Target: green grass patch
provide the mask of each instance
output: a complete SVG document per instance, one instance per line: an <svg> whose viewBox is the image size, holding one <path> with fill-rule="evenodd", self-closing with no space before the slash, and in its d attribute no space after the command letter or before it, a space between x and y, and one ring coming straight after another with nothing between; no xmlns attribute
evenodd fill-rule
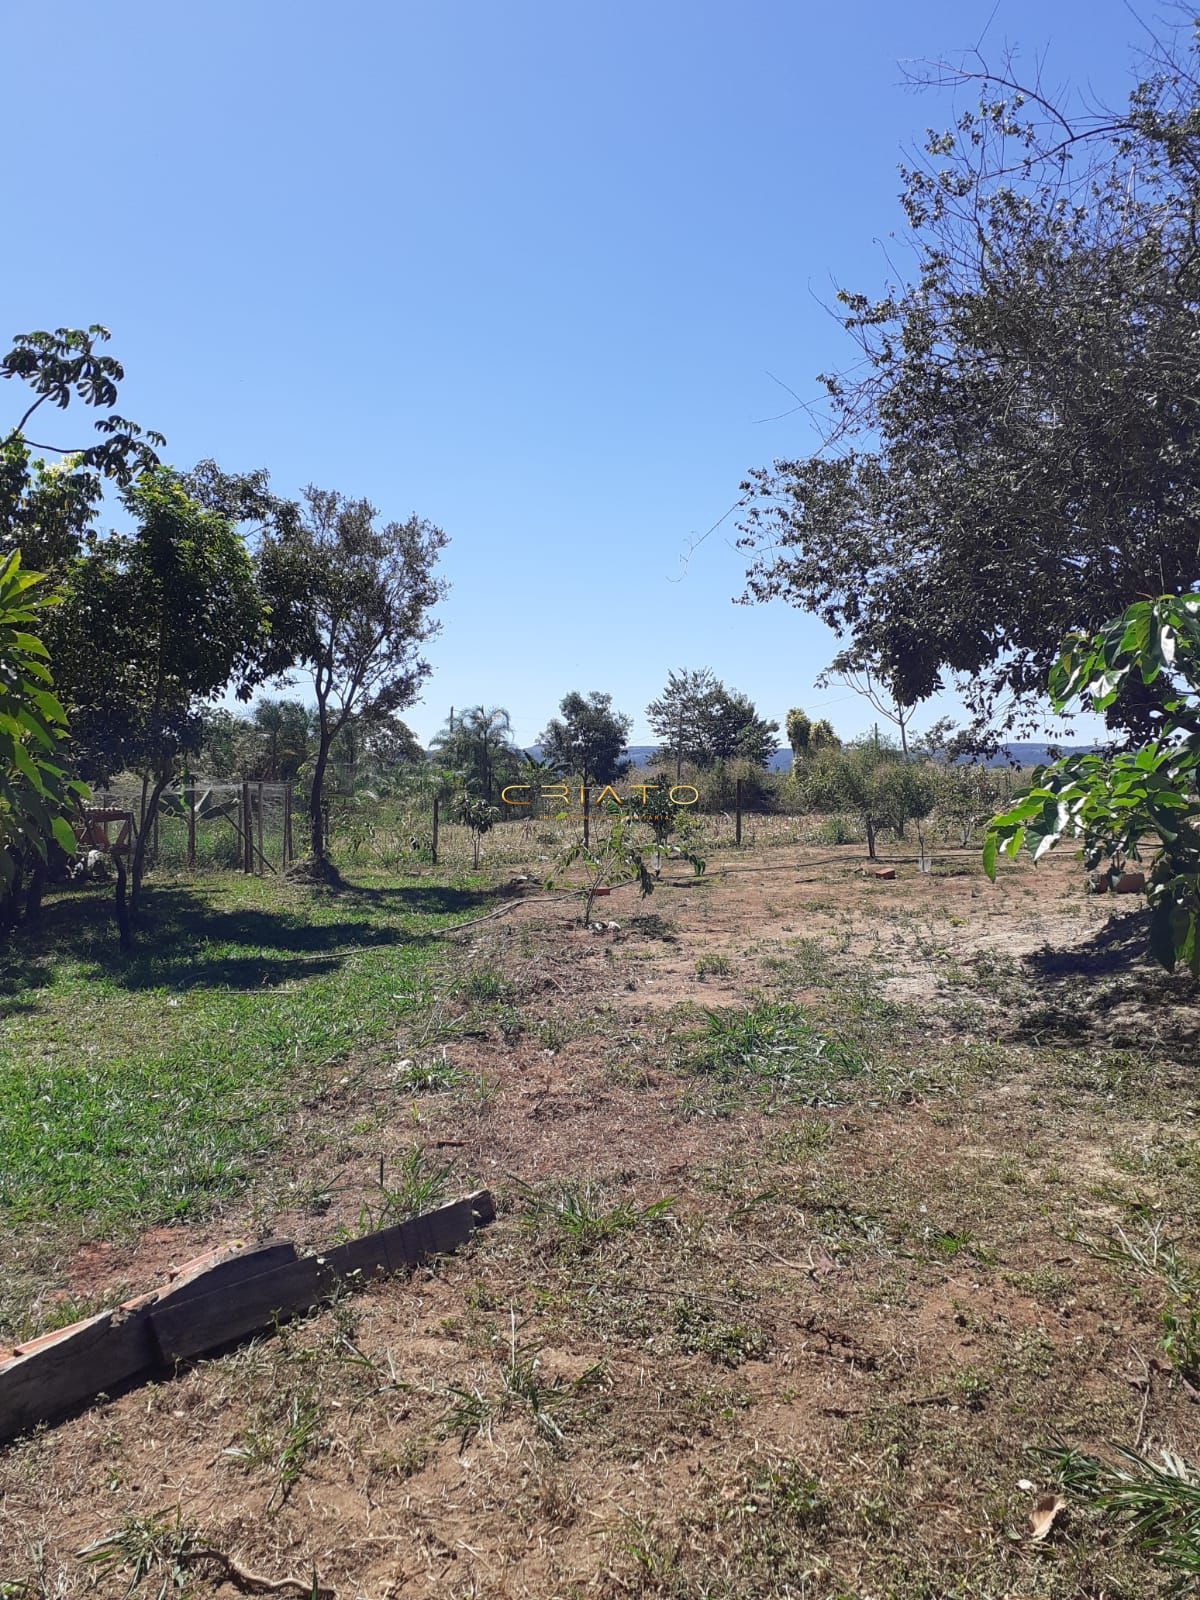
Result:
<svg viewBox="0 0 1200 1600"><path fill-rule="evenodd" d="M818 1031L802 1008L784 1003L764 1002L748 1007L705 1011L705 1024L683 1040L682 1066L689 1072L710 1077L723 1084L759 1085L814 1104L837 1103L839 1086L866 1071L866 1060L856 1045Z"/></svg>
<svg viewBox="0 0 1200 1600"><path fill-rule="evenodd" d="M365 874L357 888L333 896L230 873L185 886L148 885L144 923L134 955L122 958L110 925L108 896L100 891L62 894L48 903L42 928L0 953L0 992L8 1012L0 1028L0 1224L22 1227L65 1220L90 1232L134 1221L142 1227L193 1215L245 1183L280 1138L297 1106L324 1084L340 1059L388 1040L425 1003L431 961L443 947L430 934L485 909L487 895L468 880L449 887Z"/></svg>

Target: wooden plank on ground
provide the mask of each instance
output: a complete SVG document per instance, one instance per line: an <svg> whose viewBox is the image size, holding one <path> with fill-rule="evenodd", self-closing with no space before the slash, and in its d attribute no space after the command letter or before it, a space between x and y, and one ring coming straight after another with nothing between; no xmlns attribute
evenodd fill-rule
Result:
<svg viewBox="0 0 1200 1600"><path fill-rule="evenodd" d="M167 1288L147 1292L115 1309L30 1341L0 1363L0 1440L8 1439L40 1423L53 1420L100 1394L263 1330L330 1297L345 1281L408 1269L427 1257L454 1249L496 1214L491 1194L482 1190L430 1213L334 1247L323 1254L299 1258L291 1241L276 1240L252 1247L237 1243L216 1249L184 1266Z"/></svg>
<svg viewBox="0 0 1200 1600"><path fill-rule="evenodd" d="M316 1304L336 1286L337 1279L316 1256L279 1264L263 1273L178 1302L166 1301L149 1309L150 1326L163 1362L169 1365L186 1360L268 1327Z"/></svg>
<svg viewBox="0 0 1200 1600"><path fill-rule="evenodd" d="M258 1245L237 1242L221 1247L185 1264L164 1289L158 1291L157 1300L160 1304L168 1299L176 1303L261 1275L265 1271L297 1259L296 1246L289 1240L270 1240Z"/></svg>
<svg viewBox="0 0 1200 1600"><path fill-rule="evenodd" d="M110 1392L158 1367L158 1350L149 1328L149 1305L133 1311L108 1311L34 1342L0 1366L0 1439L9 1439L39 1423L55 1419L103 1393Z"/></svg>
<svg viewBox="0 0 1200 1600"><path fill-rule="evenodd" d="M421 1217L415 1218L323 1251L321 1258L340 1279L357 1273L367 1276L381 1272L393 1273L416 1265L425 1257L449 1251L467 1241L476 1223L476 1197L469 1196Z"/></svg>

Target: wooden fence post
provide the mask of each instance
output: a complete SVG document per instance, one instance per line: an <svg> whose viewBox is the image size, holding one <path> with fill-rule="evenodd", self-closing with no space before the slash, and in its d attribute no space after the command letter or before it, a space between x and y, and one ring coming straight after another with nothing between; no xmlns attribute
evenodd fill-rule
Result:
<svg viewBox="0 0 1200 1600"><path fill-rule="evenodd" d="M735 845L740 848L742 841L742 803L743 781L739 776L735 781Z"/></svg>
<svg viewBox="0 0 1200 1600"><path fill-rule="evenodd" d="M435 793L432 804L432 825L431 858L432 864L436 866L438 859L439 802L439 798Z"/></svg>
<svg viewBox="0 0 1200 1600"><path fill-rule="evenodd" d="M196 794L194 777L189 774L187 824L188 828L187 845L187 864L189 871L194 871L196 866Z"/></svg>
<svg viewBox="0 0 1200 1600"><path fill-rule="evenodd" d="M250 875L253 871L253 845L250 783L243 778L242 792L243 873Z"/></svg>
<svg viewBox="0 0 1200 1600"><path fill-rule="evenodd" d="M257 785L256 797L257 811L257 837L258 859L257 871L260 876L264 873L265 860L264 849L264 830L263 803L264 789L263 782L261 779Z"/></svg>
<svg viewBox="0 0 1200 1600"><path fill-rule="evenodd" d="M590 842L590 790L585 780L581 788L581 793L583 812L583 837L584 847L588 849Z"/></svg>
<svg viewBox="0 0 1200 1600"><path fill-rule="evenodd" d="M292 806L293 784L289 781L285 786L284 793L284 833L283 850L285 867L293 861Z"/></svg>

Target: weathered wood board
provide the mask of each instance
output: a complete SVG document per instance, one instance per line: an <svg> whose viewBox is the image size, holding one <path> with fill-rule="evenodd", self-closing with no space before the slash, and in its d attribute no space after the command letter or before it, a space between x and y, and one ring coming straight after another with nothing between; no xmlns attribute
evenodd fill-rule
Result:
<svg viewBox="0 0 1200 1600"><path fill-rule="evenodd" d="M111 1392L137 1379L170 1371L176 1364L224 1346L319 1304L344 1284L352 1289L371 1277L405 1270L433 1255L453 1250L496 1215L491 1195L482 1190L425 1215L338 1245L317 1255L300 1257L291 1241L275 1240L254 1246L238 1243L210 1252L184 1267L164 1288L143 1294L119 1307L19 1345L0 1364L0 1440L6 1440L77 1409L100 1394Z"/></svg>

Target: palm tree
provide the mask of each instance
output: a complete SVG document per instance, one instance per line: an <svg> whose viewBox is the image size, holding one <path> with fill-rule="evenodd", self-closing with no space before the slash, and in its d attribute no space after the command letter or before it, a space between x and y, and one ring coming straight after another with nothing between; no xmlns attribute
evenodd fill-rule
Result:
<svg viewBox="0 0 1200 1600"><path fill-rule="evenodd" d="M504 708L479 705L465 710L452 726L448 725L435 739L433 748L443 764L466 771L468 786L478 791L488 803L492 802L498 785L516 768L518 753L512 741L511 715Z"/></svg>

